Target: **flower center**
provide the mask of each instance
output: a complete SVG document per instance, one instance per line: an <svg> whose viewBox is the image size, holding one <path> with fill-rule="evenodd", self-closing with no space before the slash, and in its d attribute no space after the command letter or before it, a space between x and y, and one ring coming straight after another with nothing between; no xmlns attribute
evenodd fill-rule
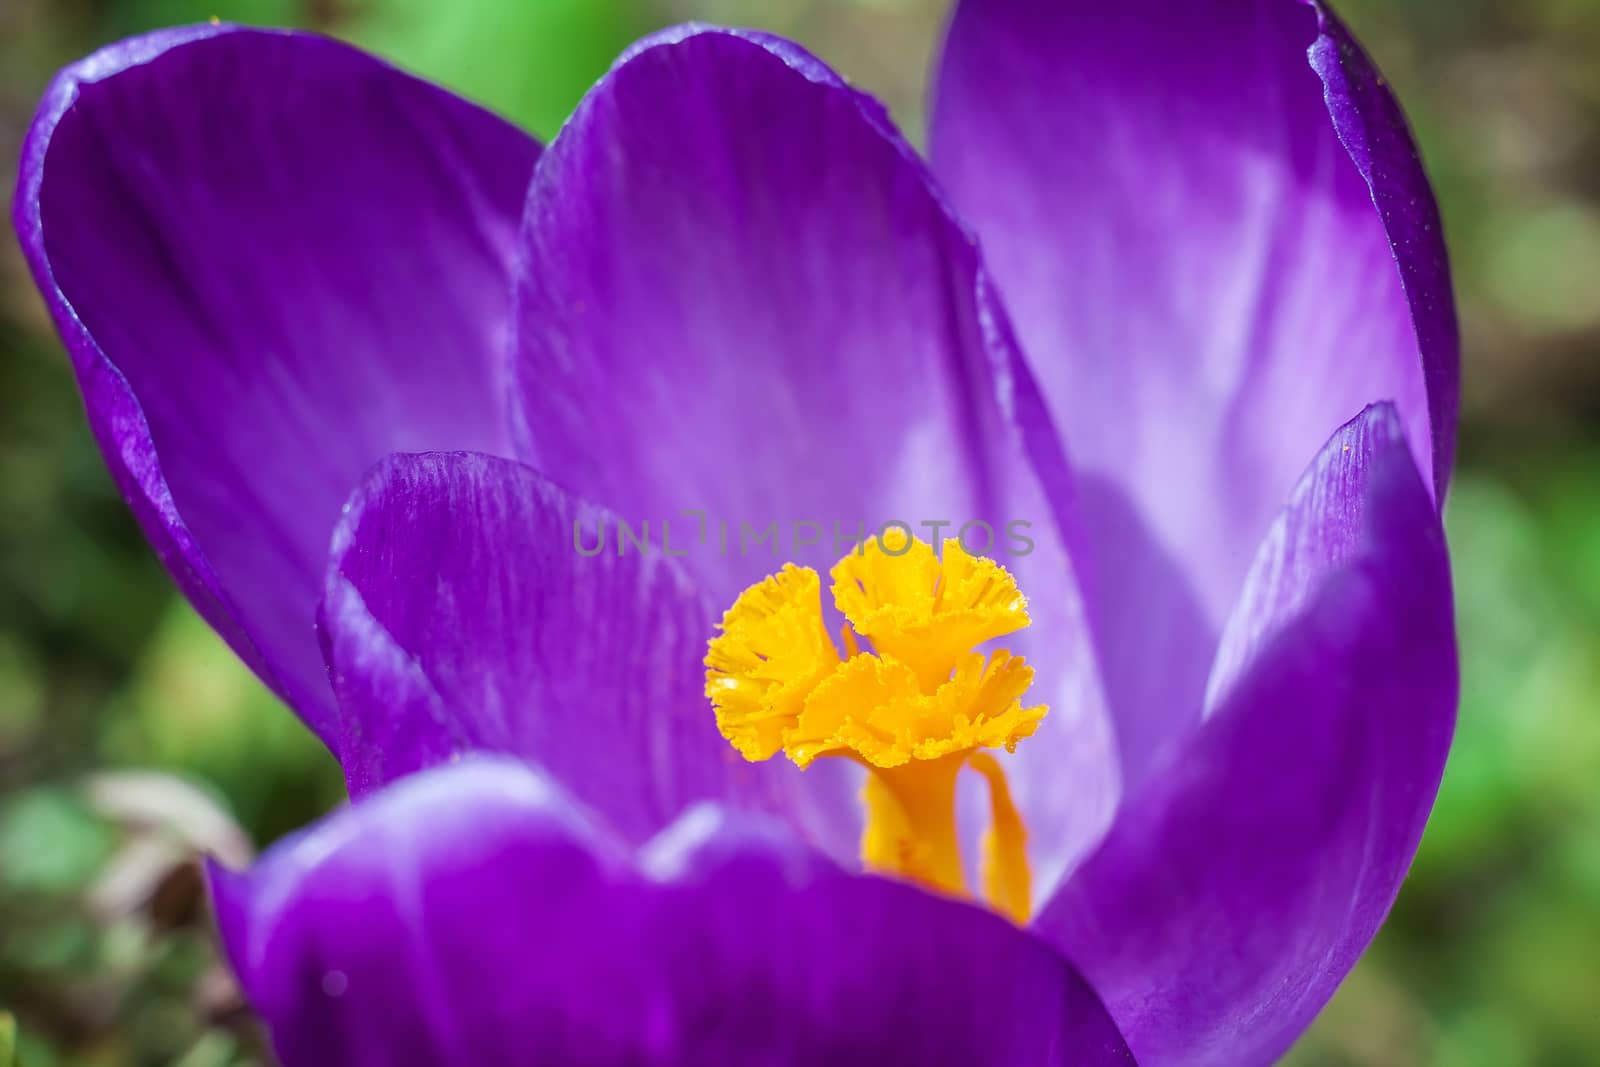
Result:
<svg viewBox="0 0 1600 1067"><path fill-rule="evenodd" d="M1021 705L1034 671L1006 650L978 653L975 646L1028 626L1026 602L1008 571L990 559L968 555L956 539L945 540L941 554L897 527L852 549L831 571L833 601L845 618L842 658L823 621L818 572L790 564L741 593L709 643L705 689L721 732L748 761L760 762L782 752L803 769L820 757L849 757L868 767L862 857L867 868L907 878L951 895L968 896L955 817L956 780L964 765L981 774L988 783L993 822L982 843L983 894L992 907L1022 923L1030 912L1030 881L1024 829L998 760L983 749L1013 748L1033 731L1048 708ZM871 650L861 649L856 634L870 639Z"/></svg>

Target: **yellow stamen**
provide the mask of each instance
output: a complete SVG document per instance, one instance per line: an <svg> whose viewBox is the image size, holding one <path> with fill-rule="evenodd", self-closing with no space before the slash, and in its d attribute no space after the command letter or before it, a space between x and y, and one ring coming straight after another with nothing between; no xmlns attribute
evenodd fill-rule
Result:
<svg viewBox="0 0 1600 1067"><path fill-rule="evenodd" d="M968 555L957 538L945 540L941 557L926 543L908 536L900 527L891 527L880 538L869 540L831 569L833 602L860 633L870 639L877 650L911 666L929 687L941 683L960 656L985 641L1020 630L1029 624L1026 601L1005 569L990 559Z"/></svg>
<svg viewBox="0 0 1600 1067"><path fill-rule="evenodd" d="M846 649L846 658L854 657L860 652L858 641L855 632L847 622L841 628L841 636Z"/></svg>
<svg viewBox="0 0 1600 1067"><path fill-rule="evenodd" d="M1047 708L1021 704L1034 674L1022 659L1002 649L983 656L975 646L1028 625L1026 603L1008 572L991 560L969 556L954 539L944 542L942 555L896 528L845 557L832 571L834 603L849 621L841 630L846 653L842 659L828 638L820 602L820 580L814 571L792 565L744 591L725 615L707 654L706 690L722 733L748 761L762 761L781 751L802 768L825 756L853 758L868 768L862 858L868 868L908 878L946 893L967 896L955 819L955 781L968 763L989 782L993 826L984 838L983 893L994 908L1022 923L1028 917L1030 884L1025 831L998 761L982 749L1010 749L1034 731ZM871 651L861 650L855 632L871 640Z"/></svg>
<svg viewBox="0 0 1600 1067"><path fill-rule="evenodd" d="M966 896L966 886L955 819L954 792L962 757L948 756L935 761L915 761L897 769L893 774L869 773L862 793L866 814L861 846L863 863L869 868L894 873L953 895Z"/></svg>
<svg viewBox="0 0 1600 1067"><path fill-rule="evenodd" d="M714 706L720 731L746 759L755 763L769 758L785 746L783 738L811 690L840 663L821 617L819 577L814 570L789 565L743 592L721 621L722 634L710 644L707 659L706 693Z"/></svg>
<svg viewBox="0 0 1600 1067"><path fill-rule="evenodd" d="M1013 800L1002 768L992 756L984 752L975 752L969 758L970 766L985 777L990 789L993 824L984 836L981 873L986 897L994 907L1020 923L1027 922L1031 906L1031 873L1026 862L1026 832Z"/></svg>

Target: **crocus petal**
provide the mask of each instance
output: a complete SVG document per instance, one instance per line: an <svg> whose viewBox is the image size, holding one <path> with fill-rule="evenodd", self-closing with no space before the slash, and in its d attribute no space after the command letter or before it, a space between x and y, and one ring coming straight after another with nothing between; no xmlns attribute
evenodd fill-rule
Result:
<svg viewBox="0 0 1600 1067"><path fill-rule="evenodd" d="M91 423L113 475L162 560L201 612L260 675L322 734L331 730L331 701L312 622L329 540L340 504L368 467L392 450L443 446L507 451L495 368L503 350L516 219L539 146L488 113L334 41L302 34L206 26L162 32L116 44L65 70L49 88L24 149L14 215L25 253L72 357Z"/></svg>
<svg viewBox="0 0 1600 1067"><path fill-rule="evenodd" d="M884 879L848 875L769 828L698 808L634 859L538 773L522 765L472 762L413 776L271 850L250 874L211 873L221 933L247 996L266 1022L284 1067L485 1067L533 1063L593 1064L1032 1063L1119 1064L1133 1061L1091 989L1050 949L990 913Z"/></svg>
<svg viewBox="0 0 1600 1067"><path fill-rule="evenodd" d="M586 98L538 166L527 205L517 293L515 403L529 461L580 493L634 520L672 518L679 544L695 543L690 509L730 524L728 551L720 552L714 525L686 561L725 603L785 555L768 544L739 545L740 523L758 532L775 520L786 548L795 520L823 523L814 559L825 566L885 520L988 518L998 489L989 467L1011 459L994 381L1015 353L984 335L978 293L981 265L969 239L944 208L919 161L875 102L850 88L820 62L786 41L742 32L691 26L649 38L632 49Z"/></svg>
<svg viewBox="0 0 1600 1067"><path fill-rule="evenodd" d="M1083 546L1075 547L1130 788L1196 723L1217 635L1255 548L1306 461L1336 428L1374 401L1395 401L1414 455L1438 495L1450 464L1458 386L1458 350L1445 256L1435 204L1400 114L1379 76L1323 7L1294 0L1171 3L1161 0L963 0L948 33L932 130L934 168L961 210L976 226L1021 340L1080 474Z"/></svg>
<svg viewBox="0 0 1600 1067"><path fill-rule="evenodd" d="M517 295L514 400L525 458L569 489L610 508L635 526L651 522L657 552L669 536L690 571L719 609L786 558L825 569L886 520L950 523L936 536L954 536L966 520L987 520L1002 552L1007 522L1031 522L1034 556L1010 559L1036 611L1026 653L1043 670L1036 697L1059 709L1019 754L1018 791L1046 867L1059 871L1115 804L1115 766L1090 658L1078 653L1070 575L1044 492L1064 482L1060 456L1033 469L1016 438L1049 429L1035 387L1022 367L973 242L946 208L920 161L879 107L793 43L746 32L689 26L649 38L628 52L581 104L538 165L527 204ZM782 547L750 541L771 524Z"/></svg>
<svg viewBox="0 0 1600 1067"><path fill-rule="evenodd" d="M596 530L615 523L603 510L574 499L525 465L478 454L393 455L373 471L353 497L339 525L319 621L341 716L337 753L358 796L401 775L475 751L502 752L535 761L635 845L648 838L695 801L712 799L737 807L792 813L844 856L854 856L852 792L798 791L792 766L756 767L744 762L719 734L703 691L702 658L714 615L675 560L636 552L587 554ZM820 812L799 806L833 801Z"/></svg>
<svg viewBox="0 0 1600 1067"><path fill-rule="evenodd" d="M1440 780L1456 704L1457 672L1447 560L1437 513L1407 447L1402 420L1391 406L1372 407L1337 433L1305 476L1262 550L1228 634L1214 685L1216 708L1182 755L1159 770L1119 815L1114 831L1038 918L1035 928L1074 961L1097 987L1143 1065L1266 1064L1282 1053L1331 995L1386 916L1414 853Z"/></svg>

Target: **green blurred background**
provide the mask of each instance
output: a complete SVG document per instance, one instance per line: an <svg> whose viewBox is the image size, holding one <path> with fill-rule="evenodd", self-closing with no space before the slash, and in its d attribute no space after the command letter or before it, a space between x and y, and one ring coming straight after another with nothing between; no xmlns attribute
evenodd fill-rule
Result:
<svg viewBox="0 0 1600 1067"><path fill-rule="evenodd" d="M1423 848L1390 924L1292 1058L1297 1064L1567 1064L1600 1062L1600 359L1600 23L1598 0L1348 0L1340 6L1405 99L1435 178L1452 246L1465 336L1466 391L1461 461L1448 512L1458 588L1464 686L1458 740ZM15 1012L18 1034L0 1013L0 1067L8 1067L13 1039L25 1066L263 1063L258 1036L210 946L189 846L240 856L338 803L343 791L331 760L176 597L113 489L84 424L78 394L7 228L0 244L0 1008ZM944 12L936 0L0 0L0 157L7 204L18 140L54 69L107 41L154 26L209 18L315 27L356 41L460 90L549 138L588 83L639 33L688 18L762 26L796 36L888 102L907 130L921 129L925 70Z"/></svg>

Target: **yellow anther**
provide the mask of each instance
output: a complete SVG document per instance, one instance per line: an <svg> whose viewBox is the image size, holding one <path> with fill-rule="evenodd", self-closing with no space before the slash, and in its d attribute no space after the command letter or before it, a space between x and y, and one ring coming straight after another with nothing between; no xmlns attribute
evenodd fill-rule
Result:
<svg viewBox="0 0 1600 1067"><path fill-rule="evenodd" d="M821 617L820 580L815 570L789 565L743 592L721 620L722 633L711 642L707 657L706 694L714 706L720 731L746 759L753 762L768 759L784 747L784 739L813 688L836 668L840 660Z"/></svg>
<svg viewBox="0 0 1600 1067"><path fill-rule="evenodd" d="M816 572L792 565L744 591L726 615L707 655L706 694L714 705L719 729L747 760L762 761L781 751L802 768L824 755L856 759L871 771L863 796L868 811L861 852L866 866L962 896L966 891L955 824L955 781L968 762L989 781L993 823L984 843L984 895L998 911L1025 922L1030 904L1026 835L998 762L981 749L1007 749L1033 732L1048 709L1021 703L1034 674L1022 659L1002 649L983 656L975 646L1028 625L1026 602L1003 566L966 553L955 540L945 541L942 558L929 546L893 529L844 558L832 571L834 603L849 621L842 631L846 654L842 659L827 637ZM872 641L870 651L858 647L855 631Z"/></svg>
<svg viewBox="0 0 1600 1067"><path fill-rule="evenodd" d="M914 668L926 687L936 686L949 677L961 656L983 642L1021 630L1029 624L1026 602L1009 573L993 560L968 554L957 539L946 539L940 556L927 543L911 538L901 529L893 526L840 561L832 570L834 604L880 653L891 656Z"/></svg>
<svg viewBox="0 0 1600 1067"><path fill-rule="evenodd" d="M846 651L846 659L858 655L860 650L857 637L850 625L846 623L841 628L841 635Z"/></svg>
<svg viewBox="0 0 1600 1067"><path fill-rule="evenodd" d="M1001 649L987 663L981 654L967 653L951 678L929 695L921 690L916 672L891 657L857 656L840 666L813 689L782 747L801 768L822 755L849 754L875 768L893 768L915 760L930 760L983 747L1014 749L1018 739L1032 734L1047 708L1021 706L1020 699L1031 682L1033 672L1020 659Z"/></svg>

